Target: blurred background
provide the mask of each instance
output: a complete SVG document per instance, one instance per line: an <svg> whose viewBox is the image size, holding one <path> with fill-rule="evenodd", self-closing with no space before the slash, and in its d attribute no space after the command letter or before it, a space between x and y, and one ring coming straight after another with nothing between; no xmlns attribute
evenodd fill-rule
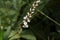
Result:
<svg viewBox="0 0 60 40"><path fill-rule="evenodd" d="M60 0L41 0L41 2L40 2L38 7L37 5L35 12L32 16L31 21L29 24L28 22L29 28L23 28L21 27L23 19L23 18L27 13L28 11L29 13L29 10L31 7L34 1L37 1L35 0L0 0L0 40L60 40Z"/></svg>

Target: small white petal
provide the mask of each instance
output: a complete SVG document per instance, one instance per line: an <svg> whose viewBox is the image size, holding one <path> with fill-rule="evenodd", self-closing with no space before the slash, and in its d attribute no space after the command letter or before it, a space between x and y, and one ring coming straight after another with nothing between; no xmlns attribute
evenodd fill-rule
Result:
<svg viewBox="0 0 60 40"><path fill-rule="evenodd" d="M26 23L28 22L24 22L24 25L28 24Z"/></svg>
<svg viewBox="0 0 60 40"><path fill-rule="evenodd" d="M35 6L33 2L32 6L34 7Z"/></svg>
<svg viewBox="0 0 60 40"><path fill-rule="evenodd" d="M23 19L26 19L28 17L23 17Z"/></svg>
<svg viewBox="0 0 60 40"><path fill-rule="evenodd" d="M29 16L30 15L28 11L27 15Z"/></svg>
<svg viewBox="0 0 60 40"><path fill-rule="evenodd" d="M33 14L35 12L30 12Z"/></svg>

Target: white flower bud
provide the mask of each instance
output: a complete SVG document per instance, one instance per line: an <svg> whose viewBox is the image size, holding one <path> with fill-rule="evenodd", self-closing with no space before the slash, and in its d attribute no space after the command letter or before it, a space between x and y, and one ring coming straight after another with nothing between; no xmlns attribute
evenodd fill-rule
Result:
<svg viewBox="0 0 60 40"><path fill-rule="evenodd" d="M35 2L38 3L41 1L39 0L37 1Z"/></svg>
<svg viewBox="0 0 60 40"><path fill-rule="evenodd" d="M28 24L26 23L28 22L24 22L24 25Z"/></svg>
<svg viewBox="0 0 60 40"><path fill-rule="evenodd" d="M31 9L34 11L35 9L36 8Z"/></svg>
<svg viewBox="0 0 60 40"><path fill-rule="evenodd" d="M30 15L28 11L27 13L28 17Z"/></svg>
<svg viewBox="0 0 60 40"><path fill-rule="evenodd" d="M35 12L30 12L33 14Z"/></svg>
<svg viewBox="0 0 60 40"><path fill-rule="evenodd" d="M27 19L27 22L30 22L30 19Z"/></svg>
<svg viewBox="0 0 60 40"><path fill-rule="evenodd" d="M24 20L23 23L25 25L28 23Z"/></svg>
<svg viewBox="0 0 60 40"><path fill-rule="evenodd" d="M28 17L23 17L23 19L26 19Z"/></svg>
<svg viewBox="0 0 60 40"><path fill-rule="evenodd" d="M35 7L34 3L33 2L32 6Z"/></svg>

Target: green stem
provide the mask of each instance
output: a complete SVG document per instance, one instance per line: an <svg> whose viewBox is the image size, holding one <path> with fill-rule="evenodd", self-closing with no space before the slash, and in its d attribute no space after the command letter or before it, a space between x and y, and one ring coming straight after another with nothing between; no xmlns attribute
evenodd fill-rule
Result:
<svg viewBox="0 0 60 40"><path fill-rule="evenodd" d="M59 26L60 26L60 23L59 23L53 19L51 18L47 15L42 12L43 11L38 10L37 11L43 15L50 20Z"/></svg>

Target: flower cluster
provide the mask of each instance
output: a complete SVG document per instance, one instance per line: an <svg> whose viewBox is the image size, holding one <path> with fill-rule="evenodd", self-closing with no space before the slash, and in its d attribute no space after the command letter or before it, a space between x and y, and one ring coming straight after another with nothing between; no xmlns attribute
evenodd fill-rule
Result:
<svg viewBox="0 0 60 40"><path fill-rule="evenodd" d="M30 18L31 18L33 13L34 13L35 8L37 7L40 2L40 0L35 0L37 1L33 1L35 2L33 3L31 8L30 9L28 13L27 11L27 15L23 17L23 26L21 27L25 28L28 28L28 22L30 22Z"/></svg>

